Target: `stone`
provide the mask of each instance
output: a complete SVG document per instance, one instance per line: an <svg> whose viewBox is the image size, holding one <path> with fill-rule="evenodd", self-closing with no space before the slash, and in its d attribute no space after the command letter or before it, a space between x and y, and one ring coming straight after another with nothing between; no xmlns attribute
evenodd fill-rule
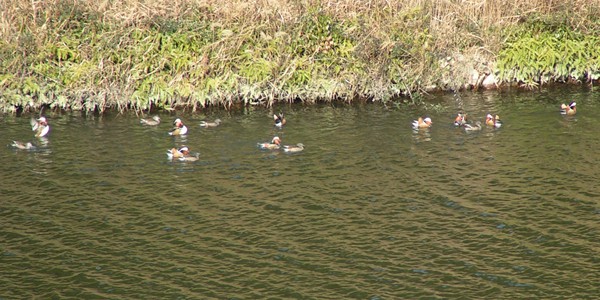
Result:
<svg viewBox="0 0 600 300"><path fill-rule="evenodd" d="M483 79L482 85L484 88L489 89L496 88L497 86L497 80L494 74L488 74L484 80Z"/></svg>
<svg viewBox="0 0 600 300"><path fill-rule="evenodd" d="M479 79L480 75L478 71L473 68L470 71L470 78L468 84L472 86L477 86Z"/></svg>

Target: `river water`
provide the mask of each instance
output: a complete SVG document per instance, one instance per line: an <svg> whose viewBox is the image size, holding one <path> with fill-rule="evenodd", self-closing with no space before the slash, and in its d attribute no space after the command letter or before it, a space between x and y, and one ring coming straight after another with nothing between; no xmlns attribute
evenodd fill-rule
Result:
<svg viewBox="0 0 600 300"><path fill-rule="evenodd" d="M5 146L0 157L0 299L450 299L501 299L530 298L591 299L600 296L600 164L600 94L586 87L564 88L530 92L498 91L437 96L421 106L367 104L345 105L294 105L226 111L160 113L163 123L156 127L142 127L136 114L92 114L47 112L52 130L46 140L35 140L29 126L29 116L2 115L0 137ZM501 116L503 127L468 133L451 125L458 110L466 111L473 120L482 120L488 112ZM269 141L276 134L287 144L304 143L305 151L294 154L258 150L256 143ZM168 162L165 150L183 144L201 153L197 162ZM167 134L175 117L181 117L190 129L186 137L172 137ZM413 132L410 122L422 114L433 118L431 129ZM559 115L559 103L577 100L578 114L572 118ZM36 150L15 150L8 145L15 139L35 142ZM271 115L284 110L288 121L282 130L274 128ZM222 119L221 126L208 129L198 127L201 120Z"/></svg>

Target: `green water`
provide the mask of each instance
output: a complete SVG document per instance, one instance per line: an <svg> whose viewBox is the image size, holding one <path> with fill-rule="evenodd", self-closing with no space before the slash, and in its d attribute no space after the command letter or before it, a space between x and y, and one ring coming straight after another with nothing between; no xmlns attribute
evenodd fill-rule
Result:
<svg viewBox="0 0 600 300"><path fill-rule="evenodd" d="M29 116L4 115L0 121L0 141L5 144L0 157L0 299L473 299L591 299L599 296L600 202L600 151L600 95L586 88L562 89L531 92L493 92L438 96L434 105L418 107L371 104L306 106L298 105L200 113L159 114L164 122L157 127L141 127L138 116L112 113L101 116L47 112L52 129L46 140L35 140L29 126ZM489 112L500 115L504 123L500 129L484 128L481 132L467 133L451 125L457 110L464 110L475 120L481 120ZM276 134L287 144L304 143L305 151L293 155L257 150L256 143L269 141ZM170 162L165 155L166 149L183 145L201 153L198 162ZM181 117L190 129L187 137L172 137L167 134L175 117ZM414 132L409 124L420 115L429 115L435 124L429 130ZM558 105L576 99L579 113L572 118L559 115ZM32 151L16 150L8 146L14 139L34 142L39 147ZM282 130L272 127L272 113L283 110L289 120ZM222 119L220 127L208 129L198 127L201 120Z"/></svg>

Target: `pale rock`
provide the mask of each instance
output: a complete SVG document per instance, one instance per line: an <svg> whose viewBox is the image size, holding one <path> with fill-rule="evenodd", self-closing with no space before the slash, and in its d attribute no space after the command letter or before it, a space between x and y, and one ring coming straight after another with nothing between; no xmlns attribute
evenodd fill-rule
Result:
<svg viewBox="0 0 600 300"><path fill-rule="evenodd" d="M473 68L470 71L470 78L468 84L471 86L477 86L479 79L480 75L478 71Z"/></svg>
<svg viewBox="0 0 600 300"><path fill-rule="evenodd" d="M483 80L482 85L484 88L489 89L496 88L497 86L497 80L494 74L490 74Z"/></svg>

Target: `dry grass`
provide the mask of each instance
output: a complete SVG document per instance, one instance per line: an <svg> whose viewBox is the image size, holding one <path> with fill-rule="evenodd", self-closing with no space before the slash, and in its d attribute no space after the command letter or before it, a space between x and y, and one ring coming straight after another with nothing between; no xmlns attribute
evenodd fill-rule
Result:
<svg viewBox="0 0 600 300"><path fill-rule="evenodd" d="M2 0L0 4L0 59L7 57L0 73L0 82L9 80L2 72L12 72L16 77L39 76L30 69L33 64L47 60L47 47L68 48L81 56L64 65L58 60L59 68L73 70L73 63L80 64L80 70L85 71L84 64L90 64L92 71L80 80L78 96L89 94L100 95L102 103L113 100L115 94L130 96L139 88L139 82L151 75L157 75L167 86L182 85L197 86L208 78L221 86L226 83L231 90L243 90L250 94L271 100L285 94L291 99L302 95L315 96L321 87L307 86L308 91L296 90L297 86L287 87L293 90L280 90L299 70L313 74L322 74L323 69L312 67L318 54L331 47L343 47L330 40L316 40L317 46L307 49L315 52L296 57L280 48L307 41L302 25L307 19L322 14L332 18L352 43L353 57L337 60L353 68L331 73L344 76L339 84L317 76L309 82L325 86L328 90L324 95L369 95L376 98L395 80L403 85L392 89L410 91L421 89L423 85L438 84L440 76L452 79L443 83L452 88L466 82L471 68L486 72L504 43L502 31L531 17L559 18L574 30L584 33L597 34L599 22L588 22L600 19L600 0L575 0L570 2L554 0L519 1L515 0L370 0L139 0ZM146 40L140 41L131 39L132 32L139 30L144 34L168 29L171 24L193 24L182 30L195 30L207 25L222 36L208 44L190 58L196 62L192 70L199 74L197 78L181 72L164 73L166 60L147 62L151 67L144 71L136 70L136 57L153 52L152 48L137 50L136 45L154 45ZM273 80L249 87L234 81L240 74L232 74L240 63L240 55L254 55L248 60L261 62L267 78L271 72ZM106 48L94 48L76 37L96 30L95 38L112 41L117 49L111 55L125 54L122 58L112 60L94 52L108 52ZM458 62L453 69L432 74L431 70L442 60ZM239 96L212 88L206 88L215 97L233 99ZM265 87L277 87L278 94L258 91ZM80 45L66 45L63 36L67 36ZM254 53L243 49L250 43L255 47ZM196 94L191 90L186 103ZM351 78L347 73L362 71ZM248 69L262 67L249 64ZM332 68L319 66L328 72ZM93 77L95 81L83 79Z"/></svg>
<svg viewBox="0 0 600 300"><path fill-rule="evenodd" d="M378 0L371 1L337 0L333 1L317 0L298 1L294 0L231 0L227 1L215 0L119 0L84 1L72 0L4 0L0 5L0 38L7 39L15 38L26 27L31 30L44 30L43 25L49 23L67 6L76 7L82 11L99 15L104 22L114 22L127 26L145 24L159 18L178 20L192 14L202 13L200 17L224 24L233 23L265 23L275 27L294 22L310 8L317 7L340 19L352 19L360 15L370 17L364 20L377 22L390 19L417 11L426 17L432 32L442 35L459 31L465 26L474 26L482 31L491 28L515 23L525 16L533 14L546 15L560 13L566 15L574 25L585 27L585 24L578 24L578 20L588 20L587 15L598 14L599 2L592 0L576 0L572 1L546 0L526 1L506 0L408 0L400 1Z"/></svg>

